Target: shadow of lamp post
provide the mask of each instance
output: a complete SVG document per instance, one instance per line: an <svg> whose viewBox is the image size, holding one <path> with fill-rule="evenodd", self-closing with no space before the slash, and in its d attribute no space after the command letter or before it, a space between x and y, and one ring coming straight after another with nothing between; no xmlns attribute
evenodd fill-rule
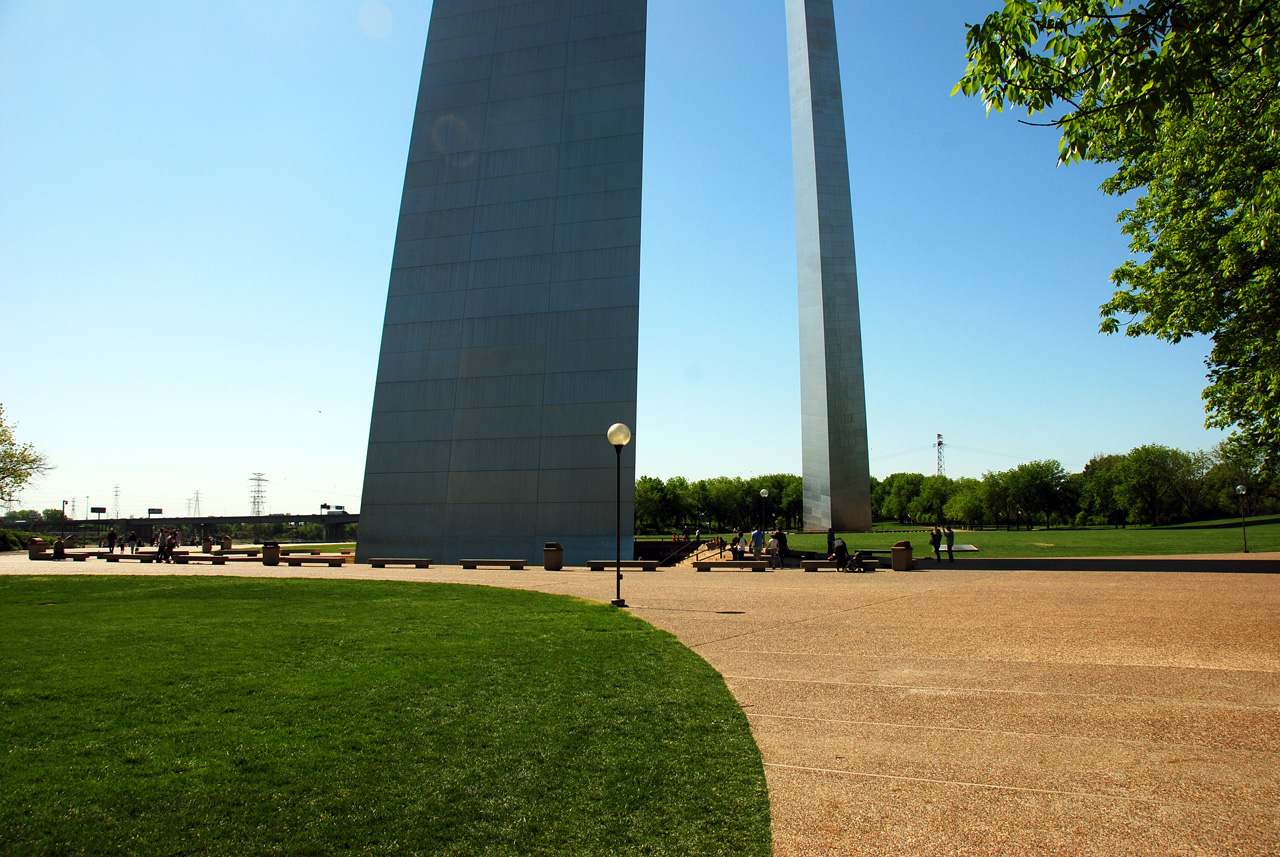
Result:
<svg viewBox="0 0 1280 857"><path fill-rule="evenodd" d="M1237 494L1241 517L1242 529L1243 552L1248 553L1246 525L1245 505L1247 496L1247 490L1245 485L1237 485L1235 490Z"/></svg>
<svg viewBox="0 0 1280 857"><path fill-rule="evenodd" d="M623 447L629 443L632 437L630 429L626 425L619 423L610 426L606 434L608 441L614 447L616 454L617 489L616 496L616 598L610 603L616 607L627 607L620 593L621 569L621 458Z"/></svg>

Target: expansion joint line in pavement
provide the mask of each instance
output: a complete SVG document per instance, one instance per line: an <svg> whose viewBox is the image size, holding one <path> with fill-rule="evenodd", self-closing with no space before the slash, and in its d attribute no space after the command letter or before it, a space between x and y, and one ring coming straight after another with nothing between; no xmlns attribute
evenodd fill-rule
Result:
<svg viewBox="0 0 1280 857"><path fill-rule="evenodd" d="M1175 703L1194 708L1205 708L1217 711L1276 711L1275 706L1222 703L1205 703L1200 700L1142 695L1090 693L1069 691L1030 690L995 688L950 687L933 685L913 685L847 681L832 679L772 677L722 674L726 680L731 680L820 685L832 685L846 687L915 691L939 693L979 695L983 694L1081 698L1103 700L1131 700L1141 702L1153 702Z"/></svg>
<svg viewBox="0 0 1280 857"><path fill-rule="evenodd" d="M828 725L875 727L881 729L890 729L947 732L1021 738L1029 738L1074 741L1192 751L1218 750L1214 745L1182 742L1159 741L1105 736L985 729L968 727L874 721L754 712L746 712L748 718L755 720L786 720ZM1280 755L1276 750L1249 748L1231 748L1232 753L1271 756Z"/></svg>
<svg viewBox="0 0 1280 857"><path fill-rule="evenodd" d="M765 762L763 767L792 771L937 785L1070 797L1109 801L1114 801L1203 810L1209 809L1203 805L1160 800L1137 796L1113 795L1097 793L1025 787L988 783L949 780L826 768Z"/></svg>
<svg viewBox="0 0 1280 857"><path fill-rule="evenodd" d="M696 651L704 647L744 637L752 636L765 632L802 624L844 614L848 614L909 598L917 597L997 577L997 574L989 574L916 592L913 592L856 605L851 607L808 616L764 627L729 635L700 643L690 648Z"/></svg>

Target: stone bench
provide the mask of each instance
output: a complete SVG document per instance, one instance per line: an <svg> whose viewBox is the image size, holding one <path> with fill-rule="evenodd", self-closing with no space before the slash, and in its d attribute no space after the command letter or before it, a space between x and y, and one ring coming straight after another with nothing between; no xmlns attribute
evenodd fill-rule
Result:
<svg viewBox="0 0 1280 857"><path fill-rule="evenodd" d="M718 561L694 561L693 566L697 572L734 570L758 572L769 572L773 571L768 566L768 562L764 560Z"/></svg>
<svg viewBox="0 0 1280 857"><path fill-rule="evenodd" d="M645 571L656 571L660 560L634 560L620 562L621 568L634 569ZM591 560L586 564L591 571L600 571L615 570L618 564L616 560Z"/></svg>
<svg viewBox="0 0 1280 857"><path fill-rule="evenodd" d="M839 571L834 560L827 559L813 560L802 560L802 567L805 572L823 572L827 571L834 572ZM879 567L880 561L874 558L864 558L859 569L852 568L852 557L850 557L850 567L847 571L856 571L869 572L874 571Z"/></svg>
<svg viewBox="0 0 1280 857"><path fill-rule="evenodd" d="M183 554L181 555L175 555L174 560L175 564L184 564L206 562L216 565L224 565L227 561L227 557L210 554Z"/></svg>
<svg viewBox="0 0 1280 857"><path fill-rule="evenodd" d="M282 557L294 555L308 555L317 556L322 554L322 551L318 549L305 548L301 549L281 549L280 554Z"/></svg>
<svg viewBox="0 0 1280 857"><path fill-rule="evenodd" d="M261 548L233 548L220 550L216 551L217 555L226 556L241 555L251 557L258 557L261 553Z"/></svg>
<svg viewBox="0 0 1280 857"><path fill-rule="evenodd" d="M461 559L458 564L464 569L476 569L481 566L499 566L506 567L513 570L523 570L528 562L523 559Z"/></svg>
<svg viewBox="0 0 1280 857"><path fill-rule="evenodd" d="M142 563L152 563L156 562L156 554L119 554L105 557L107 562L118 562L126 560L135 561Z"/></svg>
<svg viewBox="0 0 1280 857"><path fill-rule="evenodd" d="M279 563L294 567L310 563L326 565L330 567L341 567L351 558L338 554L323 555L318 553L296 556L281 555Z"/></svg>
<svg viewBox="0 0 1280 857"><path fill-rule="evenodd" d="M385 568L390 565L393 566L402 566L412 565L416 568L429 568L433 561L432 559L418 558L371 558L368 563L375 568Z"/></svg>

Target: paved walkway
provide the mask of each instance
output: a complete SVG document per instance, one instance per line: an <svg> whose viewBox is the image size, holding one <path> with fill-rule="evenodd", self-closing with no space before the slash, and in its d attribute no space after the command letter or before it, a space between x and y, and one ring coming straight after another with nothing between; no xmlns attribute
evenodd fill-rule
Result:
<svg viewBox="0 0 1280 857"><path fill-rule="evenodd" d="M1280 844L1280 575L968 571L947 569L864 575L773 573L624 572L623 594L634 613L675 634L719 670L748 715L764 758L772 800L777 855L1276 855ZM0 555L0 573L224 574L450 581L543 590L605 601L613 597L614 574L578 571L375 570L363 565L333 569L270 569L250 564L216 568L51 564Z"/></svg>

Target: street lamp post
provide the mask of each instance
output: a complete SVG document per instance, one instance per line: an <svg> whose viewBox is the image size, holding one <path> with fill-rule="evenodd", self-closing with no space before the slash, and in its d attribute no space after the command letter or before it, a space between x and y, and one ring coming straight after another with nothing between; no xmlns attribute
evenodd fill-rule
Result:
<svg viewBox="0 0 1280 857"><path fill-rule="evenodd" d="M759 493L761 498L760 527L762 533L765 529L765 504L769 494L767 489L762 488Z"/></svg>
<svg viewBox="0 0 1280 857"><path fill-rule="evenodd" d="M1248 554L1245 508L1247 489L1245 485L1238 485L1235 490L1238 498L1238 502L1241 514L1242 530L1243 552Z"/></svg>
<svg viewBox="0 0 1280 857"><path fill-rule="evenodd" d="M610 603L616 607L627 607L620 593L621 569L621 456L623 447L630 442L632 435L630 430L625 424L617 423L609 427L606 434L608 441L614 447L616 454L617 489L616 494L616 598Z"/></svg>

